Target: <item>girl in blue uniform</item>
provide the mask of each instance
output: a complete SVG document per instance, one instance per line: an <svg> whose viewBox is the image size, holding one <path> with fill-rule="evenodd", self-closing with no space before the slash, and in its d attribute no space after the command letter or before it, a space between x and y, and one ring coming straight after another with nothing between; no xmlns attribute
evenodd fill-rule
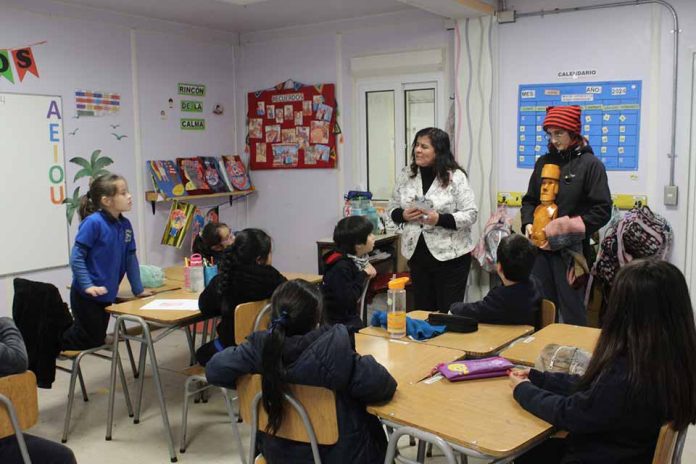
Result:
<svg viewBox="0 0 696 464"><path fill-rule="evenodd" d="M87 194L82 197L79 212L81 220L70 260L73 276L70 299L74 323L63 335L63 350L81 350L103 345L109 318L104 308L114 303L122 277L127 274L133 294L140 297L152 295L150 291L144 290L141 280L136 252L134 233L130 221L121 214L131 210L132 198L124 178L114 174L106 174L94 179Z"/></svg>

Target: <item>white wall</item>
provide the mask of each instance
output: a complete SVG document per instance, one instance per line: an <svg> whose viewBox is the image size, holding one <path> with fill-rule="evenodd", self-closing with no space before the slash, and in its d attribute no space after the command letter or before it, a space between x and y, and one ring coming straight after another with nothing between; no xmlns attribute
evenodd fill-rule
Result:
<svg viewBox="0 0 696 464"><path fill-rule="evenodd" d="M250 200L249 225L265 229L274 238L274 265L281 270L304 272L317 272L315 240L331 236L335 224L341 215L342 195L358 184L359 180L354 157L358 150L353 141L357 134L353 119L354 84L350 71L350 61L352 57L400 51L449 47L451 33L446 31L442 19L428 13L410 11L345 21L259 33L243 34L237 63L238 119L239 147L243 146L246 133L246 97L248 92L267 88L288 79L310 84L325 82L337 84L337 101L339 109L339 122L343 131L344 142L339 148L337 169L252 171L252 179L260 192Z"/></svg>
<svg viewBox="0 0 696 464"><path fill-rule="evenodd" d="M234 51L232 46L224 43L192 39L185 36L159 32L137 31L136 44L139 104L142 138L142 160L169 159L190 156L216 156L235 153L234 94ZM144 225L145 235L145 247L148 263L163 266L180 263L185 251L159 244L171 203L157 203L156 214L152 215L149 205L145 207ZM193 99L204 101L203 113L181 113L177 107L182 97L176 95L178 82L206 84L206 97ZM202 210L220 204L221 221L226 222L235 230L245 227L242 200L238 200L231 208L225 198L193 200ZM182 131L179 127L179 117L200 117L206 120L206 131ZM222 104L225 111L223 115L211 114L215 104ZM152 184L147 172L143 167L146 190L152 190ZM174 109L168 109L168 98L174 99ZM159 114L163 108L168 115L164 121ZM190 247L188 238L184 243L184 250Z"/></svg>
<svg viewBox="0 0 696 464"><path fill-rule="evenodd" d="M555 77L558 71L572 69L597 69L597 75L586 81L625 80L643 80L639 169L635 172L609 172L609 182L612 193L646 193L653 210L666 216L675 229L675 245L671 260L684 269L687 236L686 231L687 205L691 78L689 50L696 49L696 3L686 0L672 0L681 20L679 87L677 129L677 148L676 183L680 189L679 205L674 207L663 206L663 187L669 182L669 161L666 155L670 150L670 134L672 55L671 15L662 7L650 5L603 9L539 17L521 18L516 23L499 25L499 147L499 191L525 191L531 170L516 169L515 157L518 84L568 82ZM530 0L509 3L511 9L517 8L519 12L549 9L549 2ZM584 0L553 2L559 8L599 3Z"/></svg>
<svg viewBox="0 0 696 464"><path fill-rule="evenodd" d="M67 191L71 194L75 186L80 186L83 194L87 187L86 178L73 182L78 166L67 161L76 155L87 159L96 148L115 161L108 170L125 175L134 198L133 210L127 214L135 229L141 262L149 260L155 264L166 265L180 261L181 251L159 245L168 204L158 205L157 214L153 216L142 192L153 188L142 163L135 157L142 147L142 160L172 158L185 155L215 155L235 152L234 109L234 65L233 36L182 26L42 1L7 1L8 6L0 6L0 48L12 48L46 40L46 44L32 47L40 78L28 74L21 83L16 79L14 85L0 78L0 92L61 95L63 102ZM185 80L207 84L204 113L208 129L203 133L184 133L178 129L178 110L169 110L166 101L171 96L177 103L176 84ZM75 110L74 93L76 89L109 91L121 94L122 108L116 116L74 119ZM29 279L51 282L59 288L67 301L66 285L71 281L71 271L66 268L22 274ZM11 313L13 275L0 278L0 316ZM221 207L221 218L235 228L245 227L243 200L237 207ZM138 69L136 81L132 77L131 28L139 28L134 35ZM212 102L224 104L225 116L215 117L210 113ZM79 220L76 215L69 233L72 244ZM160 120L160 110L166 107L169 117L167 121ZM141 123L136 131L134 109L140 112ZM133 88L139 88L140 103L135 105ZM21 218L12 218L12 227L22 227ZM23 247L31 254L31 243L8 245ZM128 135L118 142L111 132ZM48 241L52 234L47 230L45 236ZM142 144L138 143L138 135L142 135ZM67 134L78 128L74 136ZM139 175L144 182L138 186ZM111 124L120 126L113 131Z"/></svg>

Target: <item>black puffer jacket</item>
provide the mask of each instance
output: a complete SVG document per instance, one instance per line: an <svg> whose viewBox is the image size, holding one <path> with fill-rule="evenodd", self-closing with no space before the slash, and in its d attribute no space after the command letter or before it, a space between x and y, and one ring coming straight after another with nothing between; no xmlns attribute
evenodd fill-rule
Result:
<svg viewBox="0 0 696 464"><path fill-rule="evenodd" d="M324 297L324 322L331 324L341 323L352 329L358 330L364 327L358 311L358 303L367 279L367 274L359 269L349 257L337 251L333 251L327 254L324 259L325 267L321 290Z"/></svg>
<svg viewBox="0 0 696 464"><path fill-rule="evenodd" d="M272 266L254 264L245 266L239 266L233 274L235 280L224 285L222 273L215 276L199 297L199 308L203 314L210 317L221 315L221 321L218 325L217 330L220 340L225 347L234 345L234 333L235 329L234 316L234 310L238 304L270 298L277 287L287 280L283 275Z"/></svg>
<svg viewBox="0 0 696 464"><path fill-rule="evenodd" d="M611 213L612 203L605 166L593 153L590 145L571 150L567 150L560 153L554 150L538 159L530 178L527 192L522 200L521 214L522 232L527 224L533 224L534 209L540 204L541 171L545 164L555 164L560 166L561 172L558 195L555 202L558 206L558 217L569 216L581 216L585 226L587 239L609 221Z"/></svg>
<svg viewBox="0 0 696 464"><path fill-rule="evenodd" d="M293 336L286 339L282 355L288 382L329 388L335 391L339 436L338 442L331 446L320 446L322 462L337 464L383 464L386 450L386 437L377 417L366 412L365 404L390 400L396 389L396 380L371 356L361 356L354 351L347 329L342 325L322 327L301 336ZM268 335L265 331L251 334L246 342L236 347L230 347L215 355L206 366L206 377L211 384L234 389L237 377L252 373L263 373L261 357L264 344ZM263 454L269 464L313 463L310 445L261 434Z"/></svg>

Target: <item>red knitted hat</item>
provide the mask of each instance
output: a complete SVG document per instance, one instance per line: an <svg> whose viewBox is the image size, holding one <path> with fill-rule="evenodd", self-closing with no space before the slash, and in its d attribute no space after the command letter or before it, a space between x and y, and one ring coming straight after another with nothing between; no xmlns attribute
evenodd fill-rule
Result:
<svg viewBox="0 0 696 464"><path fill-rule="evenodd" d="M581 108L575 104L571 106L551 106L547 107L546 114L543 124L543 129L546 130L551 126L561 128L577 134L581 134Z"/></svg>

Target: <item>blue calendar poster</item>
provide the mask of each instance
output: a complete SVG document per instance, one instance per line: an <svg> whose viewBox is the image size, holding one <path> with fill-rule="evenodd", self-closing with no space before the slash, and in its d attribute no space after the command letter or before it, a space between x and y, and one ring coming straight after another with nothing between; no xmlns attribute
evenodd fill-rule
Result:
<svg viewBox="0 0 696 464"><path fill-rule="evenodd" d="M642 81L610 81L600 82L545 84L524 84L519 86L518 103L517 150L517 168L533 168L536 160L547 151L548 142L542 126L547 106L578 105L582 108L582 134L589 140L595 154L605 164L607 171L634 171L638 169L639 151L641 88Z"/></svg>

